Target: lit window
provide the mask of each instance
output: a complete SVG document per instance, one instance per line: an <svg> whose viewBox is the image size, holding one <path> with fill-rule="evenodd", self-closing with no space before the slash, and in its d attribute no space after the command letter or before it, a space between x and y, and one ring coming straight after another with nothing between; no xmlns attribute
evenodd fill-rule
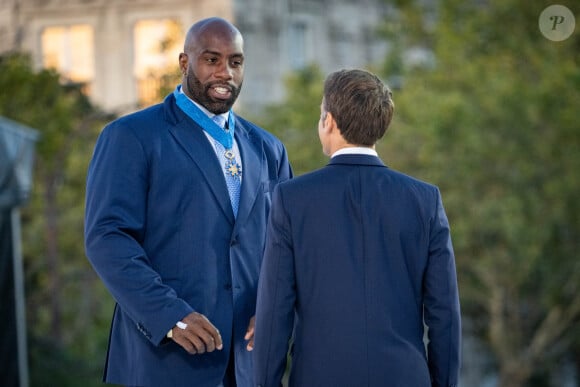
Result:
<svg viewBox="0 0 580 387"><path fill-rule="evenodd" d="M183 33L179 23L169 19L161 19L157 20L142 20L136 23L134 30L134 75L137 79L138 97L140 105L147 105L158 102L163 92L164 80L174 79L168 83L175 85L175 81L179 80L178 56L182 49Z"/></svg>
<svg viewBox="0 0 580 387"><path fill-rule="evenodd" d="M88 25L73 25L69 26L48 27L43 30L41 39L42 49L42 58L44 67L53 69L59 72L64 80L71 82L85 83L88 88L94 77L94 54L93 31L92 27Z"/></svg>

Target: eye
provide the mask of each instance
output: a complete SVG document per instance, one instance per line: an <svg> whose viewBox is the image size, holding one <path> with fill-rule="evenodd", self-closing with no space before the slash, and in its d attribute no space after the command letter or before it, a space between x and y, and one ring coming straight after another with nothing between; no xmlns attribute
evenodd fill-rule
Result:
<svg viewBox="0 0 580 387"><path fill-rule="evenodd" d="M235 58L231 60L231 66L235 67L239 67L243 66L243 58Z"/></svg>

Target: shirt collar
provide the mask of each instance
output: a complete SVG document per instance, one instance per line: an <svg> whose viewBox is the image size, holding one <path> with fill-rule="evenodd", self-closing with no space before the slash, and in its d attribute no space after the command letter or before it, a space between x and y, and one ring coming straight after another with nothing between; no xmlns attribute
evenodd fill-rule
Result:
<svg viewBox="0 0 580 387"><path fill-rule="evenodd" d="M332 154L331 159L332 158L339 155L348 154L361 154L365 155L376 156L378 157L378 154L375 149L368 147L346 147L340 149L334 153Z"/></svg>

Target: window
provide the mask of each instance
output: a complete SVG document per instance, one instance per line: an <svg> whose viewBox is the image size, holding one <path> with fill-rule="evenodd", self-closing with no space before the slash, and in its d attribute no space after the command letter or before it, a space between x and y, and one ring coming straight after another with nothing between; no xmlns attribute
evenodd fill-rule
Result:
<svg viewBox="0 0 580 387"><path fill-rule="evenodd" d="M94 49L93 30L91 26L82 24L84 25L78 25L47 27L43 30L41 38L42 52L42 61L44 67L54 69L60 73L64 81L70 82L81 83L85 85L85 92L89 93L91 84L94 78L95 67L94 62Z"/></svg>
<svg viewBox="0 0 580 387"><path fill-rule="evenodd" d="M305 22L299 21L291 23L289 31L289 43L290 47L289 52L291 69L298 70L304 68L307 64L307 26Z"/></svg>
<svg viewBox="0 0 580 387"><path fill-rule="evenodd" d="M137 80L137 94L140 105L147 105L158 102L160 98L160 91L163 95L168 90L163 90L164 85L175 85L179 80L178 56L182 49L183 34L180 24L170 19L159 19L157 20L143 20L136 22L134 30L134 75Z"/></svg>

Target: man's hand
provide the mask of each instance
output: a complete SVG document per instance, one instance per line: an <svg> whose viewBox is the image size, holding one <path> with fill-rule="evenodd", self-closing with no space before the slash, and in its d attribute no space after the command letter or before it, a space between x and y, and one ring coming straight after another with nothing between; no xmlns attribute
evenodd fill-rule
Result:
<svg viewBox="0 0 580 387"><path fill-rule="evenodd" d="M206 352L212 352L215 350L221 350L223 346L221 335L215 326L203 315L197 312L193 312L180 321L187 325L183 329L176 326L172 329L172 339L186 350L189 354L202 354Z"/></svg>
<svg viewBox="0 0 580 387"><path fill-rule="evenodd" d="M249 325L244 338L248 341L247 347L246 347L248 351L252 351L254 348L254 342L255 322L255 316L253 316L250 321Z"/></svg>

